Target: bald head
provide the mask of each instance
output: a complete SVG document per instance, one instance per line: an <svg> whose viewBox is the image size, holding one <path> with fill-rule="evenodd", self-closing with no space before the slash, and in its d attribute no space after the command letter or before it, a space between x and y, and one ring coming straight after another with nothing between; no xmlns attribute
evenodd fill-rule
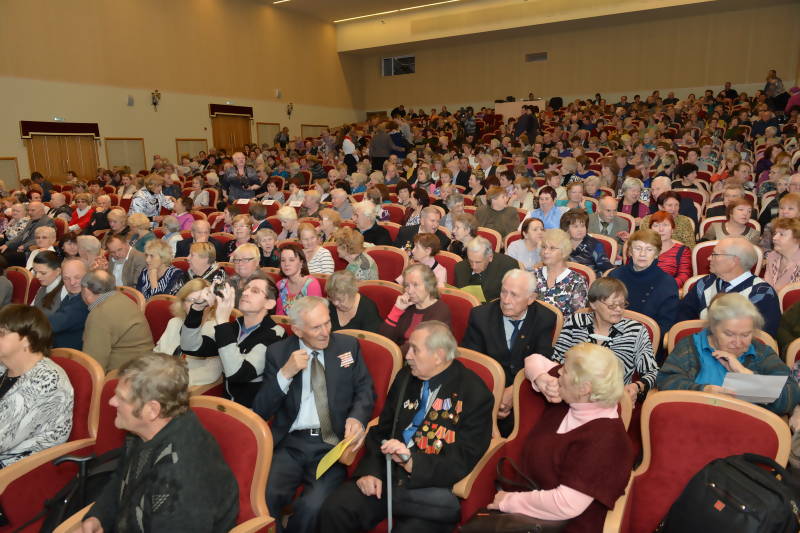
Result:
<svg viewBox="0 0 800 533"><path fill-rule="evenodd" d="M208 242L210 237L211 229L210 225L207 220L197 220L192 223L191 230L192 237L194 242Z"/></svg>
<svg viewBox="0 0 800 533"><path fill-rule="evenodd" d="M612 223L617 213L618 201L614 197L607 196L600 199L599 202L598 215L601 220L607 223Z"/></svg>

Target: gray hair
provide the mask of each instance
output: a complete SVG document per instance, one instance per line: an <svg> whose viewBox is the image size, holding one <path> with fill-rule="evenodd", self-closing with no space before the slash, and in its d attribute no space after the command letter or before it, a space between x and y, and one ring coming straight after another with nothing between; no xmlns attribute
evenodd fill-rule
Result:
<svg viewBox="0 0 800 533"><path fill-rule="evenodd" d="M615 278L607 277L602 277L596 279L591 285L588 292L588 302L604 301L608 298L616 294L621 294L626 300L628 296L628 292L627 288L623 282Z"/></svg>
<svg viewBox="0 0 800 533"><path fill-rule="evenodd" d="M739 259L739 262L742 268L746 271L750 270L758 261L758 257L754 247L748 240L742 237L730 237L722 240L724 241L727 247L727 252Z"/></svg>
<svg viewBox="0 0 800 533"><path fill-rule="evenodd" d="M39 234L46 234L47 237L52 238L56 238L57 233L55 228L51 226L41 226L35 229L34 235Z"/></svg>
<svg viewBox="0 0 800 533"><path fill-rule="evenodd" d="M101 249L101 244L99 240L95 237L90 235L79 235L76 240L76 243L79 249L82 249L90 253L99 254Z"/></svg>
<svg viewBox="0 0 800 533"><path fill-rule="evenodd" d="M105 270L95 270L87 273L81 280L81 287L86 288L93 294L98 295L114 291L116 287L116 282L114 276Z"/></svg>
<svg viewBox="0 0 800 533"><path fill-rule="evenodd" d="M494 252L491 244L487 239L483 237L477 236L470 240L467 244L466 248L467 252L476 252L483 253L484 257L490 257Z"/></svg>
<svg viewBox="0 0 800 533"><path fill-rule="evenodd" d="M163 218L162 225L171 233L179 231L181 225L177 218L173 215L170 215Z"/></svg>
<svg viewBox="0 0 800 533"><path fill-rule="evenodd" d="M341 270L333 273L326 283L326 291L329 299L337 297L353 297L358 291L358 285L355 276L351 271L345 270Z"/></svg>
<svg viewBox="0 0 800 533"><path fill-rule="evenodd" d="M452 192L447 198L446 204L448 208L452 209L452 207L461 203L464 203L464 196L459 192Z"/></svg>
<svg viewBox="0 0 800 533"><path fill-rule="evenodd" d="M640 179L632 177L627 177L622 184L621 191L623 194L632 188L636 188L643 189L644 187L643 183Z"/></svg>
<svg viewBox="0 0 800 533"><path fill-rule="evenodd" d="M516 268L508 271L503 276L501 284L505 283L507 279L519 277L523 277L527 280L530 294L537 294L537 282L535 276L530 272L526 270Z"/></svg>
<svg viewBox="0 0 800 533"><path fill-rule="evenodd" d="M758 329L762 328L764 324L764 320L760 312L755 306L747 297L740 293L726 293L724 294L719 294L713 299L707 311L708 328L713 332L718 327L725 321L738 318L752 318L754 326Z"/></svg>
<svg viewBox="0 0 800 533"><path fill-rule="evenodd" d="M297 214L294 208L290 206L286 205L279 209L276 213L277 218L282 221L289 220L297 220Z"/></svg>
<svg viewBox="0 0 800 533"><path fill-rule="evenodd" d="M377 206L373 203L367 200L361 200L363 201L354 204L353 208L355 212L360 212L373 222L377 218Z"/></svg>
<svg viewBox="0 0 800 533"><path fill-rule="evenodd" d="M317 296L305 296L295 300L288 311L288 315L291 325L303 327L305 323L303 317L319 305L323 305L327 309L328 305L328 301L324 298Z"/></svg>
<svg viewBox="0 0 800 533"><path fill-rule="evenodd" d="M457 343L449 326L438 320L423 321L415 327L415 331L426 330L428 333L425 343L427 350L431 351L444 350L445 359L449 362L453 360L457 354Z"/></svg>
<svg viewBox="0 0 800 533"><path fill-rule="evenodd" d="M665 182L667 186L668 189L671 189L671 179L667 176L662 176L664 175L654 178L651 182L651 187L657 182Z"/></svg>

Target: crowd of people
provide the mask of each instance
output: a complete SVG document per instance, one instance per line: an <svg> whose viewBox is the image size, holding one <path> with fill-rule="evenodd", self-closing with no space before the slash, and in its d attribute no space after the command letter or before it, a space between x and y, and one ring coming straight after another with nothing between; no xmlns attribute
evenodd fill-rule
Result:
<svg viewBox="0 0 800 533"><path fill-rule="evenodd" d="M293 139L282 129L272 146L249 145L232 155L217 149L181 157L177 164L155 155L150 170L99 169L95 179L57 184L36 172L13 192L0 188L6 216L0 220L0 273L11 265L29 269L40 285L30 305L12 301L13 284L0 274L0 468L68 439L74 392L64 372L47 357L53 347L80 349L122 378L112 403L118 410L117 426L140 437L128 445L119 476L130 478L153 438L184 455L167 466L172 483L141 494L178 492L192 468L209 467L204 519L231 526L230 474L213 445L196 450L204 432L187 411L186 388L223 380L225 395L271 421L274 447L266 499L281 532L368 531L386 516L384 454L394 460L394 486L404 504L394 508L400 530L451 531L461 516L451 486L473 469L494 436L508 436L513 431L513 383L520 371L551 405L529 439L523 468L542 485L540 491L498 492L490 507L550 520L570 520L570 531L596 531L626 484L636 457L616 409L624 394L635 406L654 388L734 394L722 386L727 372L788 376L779 398L764 407L800 426L800 366L788 367L782 356L800 332L800 304L781 312L778 292L800 280L800 106L788 107L778 75L771 71L765 90L749 96L730 87L680 99L658 93L612 103L600 97L537 109L526 105L520 117L502 117L490 109L392 110L391 116L323 131L319 138ZM335 332L346 328L376 332L401 348L406 363L393 382L377 425L366 431L375 400L372 381L356 339ZM160 516L155 505L142 510L115 491L105 492L84 521L84 531L110 530L138 514L166 531L187 509ZM401 291L394 302L374 301L360 290L361 283L380 279L381 269L369 248L390 246L408 255L408 266L394 279ZM504 369L504 389L495 421L490 390L457 357L459 344L495 359ZM321 457L343 439L367 449L351 479L339 463L317 479L313 474ZM146 302L157 295L173 295L172 317L156 340L142 308L118 288L135 288ZM706 326L666 353L635 313L651 318L663 335L681 320L706 319ZM454 336L453 311L440 292L451 284L477 299L462 338ZM556 463L536 452L544 446L563 451L565 459ZM777 339L781 353L756 340L759 329ZM704 242L713 247L707 264L692 264Z"/></svg>

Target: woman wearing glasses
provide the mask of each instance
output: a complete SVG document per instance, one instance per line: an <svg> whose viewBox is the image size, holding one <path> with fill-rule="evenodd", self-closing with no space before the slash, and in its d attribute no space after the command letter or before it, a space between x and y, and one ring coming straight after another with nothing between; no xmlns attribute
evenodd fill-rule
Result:
<svg viewBox="0 0 800 533"><path fill-rule="evenodd" d="M232 222L232 231L234 238L226 243L225 248L226 256L230 257L237 248L243 244L252 243L251 224L250 215L246 214L240 214L233 217Z"/></svg>
<svg viewBox="0 0 800 533"><path fill-rule="evenodd" d="M628 306L628 292L623 282L613 278L599 278L590 286L588 294L588 305L592 312L580 312L566 317L559 337L554 347L553 359L560 363L564 363L564 354L575 345L586 342L600 345L609 348L615 354L622 364L624 377L625 391L634 403L654 385L658 369L649 335L645 327L639 322L624 317L625 310ZM638 379L634 381L634 374L638 374Z"/></svg>
<svg viewBox="0 0 800 533"><path fill-rule="evenodd" d="M657 259L661 251L662 243L661 237L652 230L638 230L629 237L628 252L630 259L626 264L611 271L607 276L621 280L628 290L629 309L655 319L662 332L667 332L676 321L679 300L677 284L674 278L659 268Z"/></svg>

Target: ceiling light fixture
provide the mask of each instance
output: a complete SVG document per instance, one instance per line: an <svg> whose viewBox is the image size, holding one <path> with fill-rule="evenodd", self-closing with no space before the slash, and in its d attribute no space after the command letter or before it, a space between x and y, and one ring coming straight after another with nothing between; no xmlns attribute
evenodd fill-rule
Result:
<svg viewBox="0 0 800 533"><path fill-rule="evenodd" d="M276 0L272 2L274 3L272 4L279 4L291 1L289 0Z"/></svg>
<svg viewBox="0 0 800 533"><path fill-rule="evenodd" d="M406 11L435 6L457 2L462 0L443 0L443 1L397 9L375 13L352 17L333 21L333 23L338 23L350 21L372 17L396 13ZM284 2L289 0L280 0Z"/></svg>

